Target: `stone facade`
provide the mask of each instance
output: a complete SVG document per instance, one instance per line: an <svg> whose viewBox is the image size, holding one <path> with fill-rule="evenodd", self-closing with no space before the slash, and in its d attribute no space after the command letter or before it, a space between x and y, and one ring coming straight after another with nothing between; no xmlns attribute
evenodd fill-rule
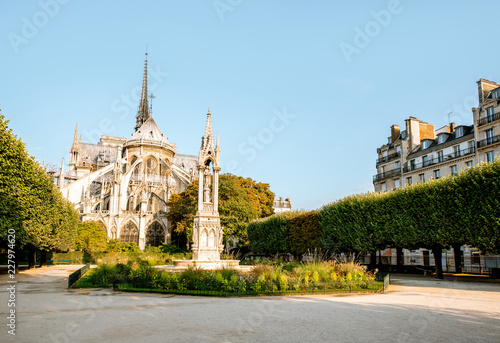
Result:
<svg viewBox="0 0 500 343"><path fill-rule="evenodd" d="M432 178L438 178L458 173L463 168L485 161L493 161L495 157L500 155L500 105L500 84L482 79L478 81L479 107L472 109L473 115L473 125L463 125L455 127L454 123L435 130L433 125L421 121L413 117L406 120L406 130L401 131L398 125L391 126L391 135L388 139L388 143L377 149L378 158L376 163L377 173L373 178L375 192L387 191L418 182L424 182Z"/></svg>
<svg viewBox="0 0 500 343"><path fill-rule="evenodd" d="M147 83L147 58L146 58L141 99L138 110L135 131L129 139L118 137L102 136L98 144L83 143L78 137L78 125L76 129L70 153L69 171L65 174L61 169L57 182L63 195L74 204L80 215L81 221L92 220L101 222L107 233L109 238L118 239L123 242L134 242L142 249L148 245L156 246L170 241L171 233L170 224L167 218L168 209L167 203L171 195L186 190L189 184L197 177L198 160L197 156L177 154L176 145L168 141L152 118L152 109L148 106Z"/></svg>

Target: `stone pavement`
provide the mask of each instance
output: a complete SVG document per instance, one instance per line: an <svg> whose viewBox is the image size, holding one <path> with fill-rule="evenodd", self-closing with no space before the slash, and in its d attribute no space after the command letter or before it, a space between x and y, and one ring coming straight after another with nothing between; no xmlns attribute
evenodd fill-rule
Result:
<svg viewBox="0 0 500 343"><path fill-rule="evenodd" d="M400 276L395 276L387 294L339 296L324 295L306 296L227 298L219 298L114 292L109 289L84 289L70 290L66 288L67 276L79 266L51 266L46 268L25 271L17 275L16 306L16 337L7 333L8 300L7 275L0 275L0 311L3 324L0 328L0 342L7 342L375 342L500 342L500 284L467 283Z"/></svg>

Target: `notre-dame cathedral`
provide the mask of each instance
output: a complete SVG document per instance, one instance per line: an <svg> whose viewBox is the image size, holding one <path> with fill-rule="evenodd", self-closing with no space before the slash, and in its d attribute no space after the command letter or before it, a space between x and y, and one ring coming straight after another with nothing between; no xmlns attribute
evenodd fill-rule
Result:
<svg viewBox="0 0 500 343"><path fill-rule="evenodd" d="M129 139L117 137L101 136L99 143L95 144L83 143L79 138L77 125L70 153L69 171L65 174L62 169L56 181L63 195L74 204L79 212L82 221L91 220L100 222L107 232L109 238L118 239L122 242L134 242L142 249L149 245L156 246L170 241L171 235L170 223L167 219L167 203L171 194L183 192L194 179L199 177L198 168L198 156L177 154L176 145L168 141L152 118L152 111L148 104L147 77L147 54L146 52L141 98L136 117L135 131ZM210 111L208 111L206 129L204 142L213 142Z"/></svg>

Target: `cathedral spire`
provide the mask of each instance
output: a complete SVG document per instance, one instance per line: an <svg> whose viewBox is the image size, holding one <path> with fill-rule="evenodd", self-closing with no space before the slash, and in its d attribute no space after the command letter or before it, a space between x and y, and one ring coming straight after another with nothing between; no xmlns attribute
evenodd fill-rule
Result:
<svg viewBox="0 0 500 343"><path fill-rule="evenodd" d="M143 80L141 98L138 110L136 117L136 122L135 131L137 131L142 124L150 117L150 112L148 104L147 78L147 60L148 52L145 53L146 57L145 60Z"/></svg>

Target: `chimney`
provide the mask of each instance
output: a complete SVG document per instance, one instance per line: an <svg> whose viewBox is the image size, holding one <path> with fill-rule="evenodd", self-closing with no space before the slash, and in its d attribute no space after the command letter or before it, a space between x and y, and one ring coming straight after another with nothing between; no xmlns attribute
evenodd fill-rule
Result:
<svg viewBox="0 0 500 343"><path fill-rule="evenodd" d="M400 126L398 125L392 125L391 128L391 142L393 143L399 138L400 134Z"/></svg>
<svg viewBox="0 0 500 343"><path fill-rule="evenodd" d="M450 123L449 129L450 127L450 133L453 133L455 130L455 123Z"/></svg>
<svg viewBox="0 0 500 343"><path fill-rule="evenodd" d="M282 202L283 200L283 198L281 196L279 201Z"/></svg>

